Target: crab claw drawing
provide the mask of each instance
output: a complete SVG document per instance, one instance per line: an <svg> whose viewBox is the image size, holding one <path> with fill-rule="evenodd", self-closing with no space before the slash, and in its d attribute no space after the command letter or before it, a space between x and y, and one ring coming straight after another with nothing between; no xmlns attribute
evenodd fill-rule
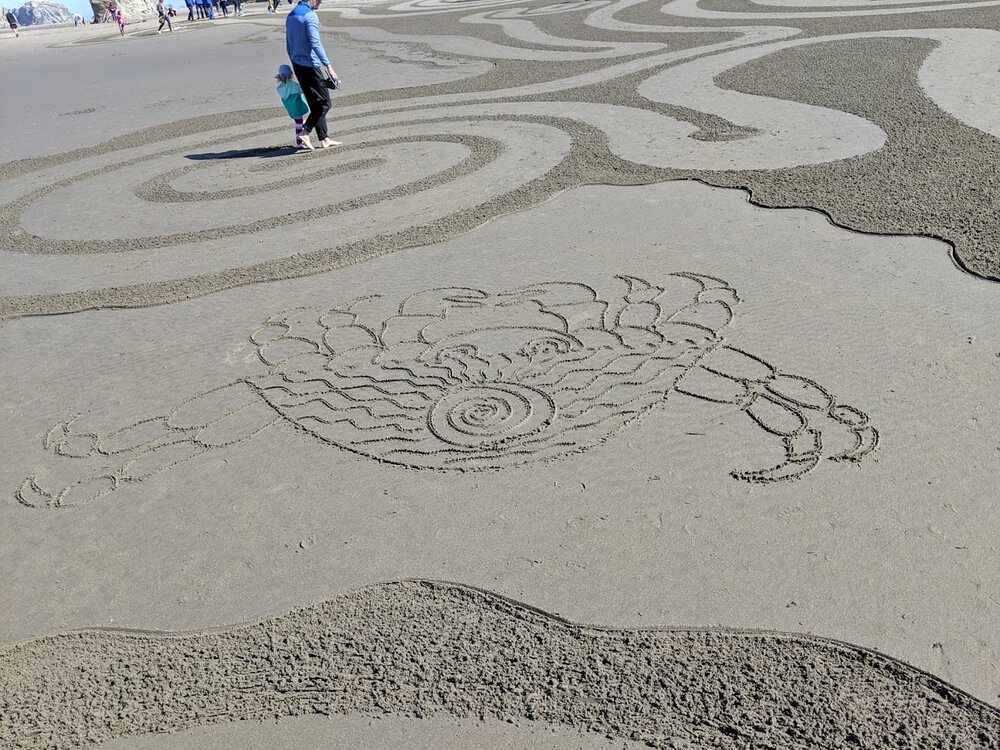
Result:
<svg viewBox="0 0 1000 750"><path fill-rule="evenodd" d="M818 465L825 452L824 434L849 443L848 447L824 457L834 461L860 461L877 447L879 436L866 415L856 408L838 403L828 391L809 378L781 373L767 362L744 351L726 345L718 348L687 374L677 388L680 393L716 403L736 405L762 429L780 440L785 454L784 460L772 467L754 470L735 470L730 473L734 478L751 482L764 483L798 478Z"/></svg>
<svg viewBox="0 0 1000 750"><path fill-rule="evenodd" d="M104 435L74 430L75 417L59 422L43 438L43 447L56 457L48 471L33 474L23 481L15 494L18 503L33 508L66 508L85 504L111 493L125 484L138 482L177 466L213 448L223 448L250 438L273 424L278 418L261 404L250 385L238 382L209 391L181 404L165 415L145 419ZM64 462L63 459L77 459L79 463ZM67 480L64 469L72 472Z"/></svg>
<svg viewBox="0 0 1000 750"><path fill-rule="evenodd" d="M876 429L869 424L868 417L859 410L853 407L845 405L835 405L828 411L831 417L844 425L848 426L855 439L855 446L827 458L834 461L843 461L858 462L875 450L879 440L879 434Z"/></svg>
<svg viewBox="0 0 1000 750"><path fill-rule="evenodd" d="M32 475L24 480L15 495L20 504L34 508L63 508L84 504L110 493L119 486L120 480L116 475L93 476L73 483L55 492L50 492L42 486L38 475Z"/></svg>

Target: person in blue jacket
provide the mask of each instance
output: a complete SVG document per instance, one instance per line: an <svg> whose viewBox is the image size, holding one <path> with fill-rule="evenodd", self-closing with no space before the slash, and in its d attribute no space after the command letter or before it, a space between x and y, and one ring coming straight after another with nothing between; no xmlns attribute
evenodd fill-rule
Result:
<svg viewBox="0 0 1000 750"><path fill-rule="evenodd" d="M286 50L296 76L311 110L301 136L306 148L311 147L310 134L314 132L322 148L339 145L340 141L334 141L329 138L326 116L331 106L329 89L339 87L340 80L325 51L320 36L320 24L316 10L323 0L301 0L286 17Z"/></svg>

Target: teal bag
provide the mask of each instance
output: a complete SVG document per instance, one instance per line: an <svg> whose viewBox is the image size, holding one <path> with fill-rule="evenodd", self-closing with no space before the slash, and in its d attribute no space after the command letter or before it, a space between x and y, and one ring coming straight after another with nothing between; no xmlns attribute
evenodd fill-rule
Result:
<svg viewBox="0 0 1000 750"><path fill-rule="evenodd" d="M305 97L301 92L291 96L286 99L281 99L290 117L297 118L304 116L309 113L310 109Z"/></svg>
<svg viewBox="0 0 1000 750"><path fill-rule="evenodd" d="M297 82L290 80L280 84L276 89L289 116L294 119L306 115L310 110L308 103L303 94L301 88Z"/></svg>

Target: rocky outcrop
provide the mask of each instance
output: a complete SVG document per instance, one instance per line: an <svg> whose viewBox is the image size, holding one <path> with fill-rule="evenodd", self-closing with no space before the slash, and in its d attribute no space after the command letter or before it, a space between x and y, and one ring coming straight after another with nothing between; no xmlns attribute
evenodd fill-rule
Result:
<svg viewBox="0 0 1000 750"><path fill-rule="evenodd" d="M64 5L57 3L42 0L29 2L20 7L10 9L14 14L20 26L29 26L67 22L72 20L73 13Z"/></svg>
<svg viewBox="0 0 1000 750"><path fill-rule="evenodd" d="M116 5L121 8L126 19L129 23L133 23L143 20L155 17L155 1L151 0L116 0ZM95 16L99 19L103 18L107 9L110 0L91 0L91 5Z"/></svg>

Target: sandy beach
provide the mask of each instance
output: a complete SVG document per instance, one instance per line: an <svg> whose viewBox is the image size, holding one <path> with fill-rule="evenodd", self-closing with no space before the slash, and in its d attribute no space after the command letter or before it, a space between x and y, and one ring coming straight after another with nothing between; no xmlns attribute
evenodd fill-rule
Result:
<svg viewBox="0 0 1000 750"><path fill-rule="evenodd" d="M323 41L343 81L329 120L340 147L299 153L272 79L285 56L283 16L251 3L244 17L176 23L158 36L155 24L41 28L0 36L10 107L0 108L0 417L4 426L0 456L0 748L217 748L1000 748L1000 285L1000 1L718 0L536 2L412 0L322 4Z"/></svg>

